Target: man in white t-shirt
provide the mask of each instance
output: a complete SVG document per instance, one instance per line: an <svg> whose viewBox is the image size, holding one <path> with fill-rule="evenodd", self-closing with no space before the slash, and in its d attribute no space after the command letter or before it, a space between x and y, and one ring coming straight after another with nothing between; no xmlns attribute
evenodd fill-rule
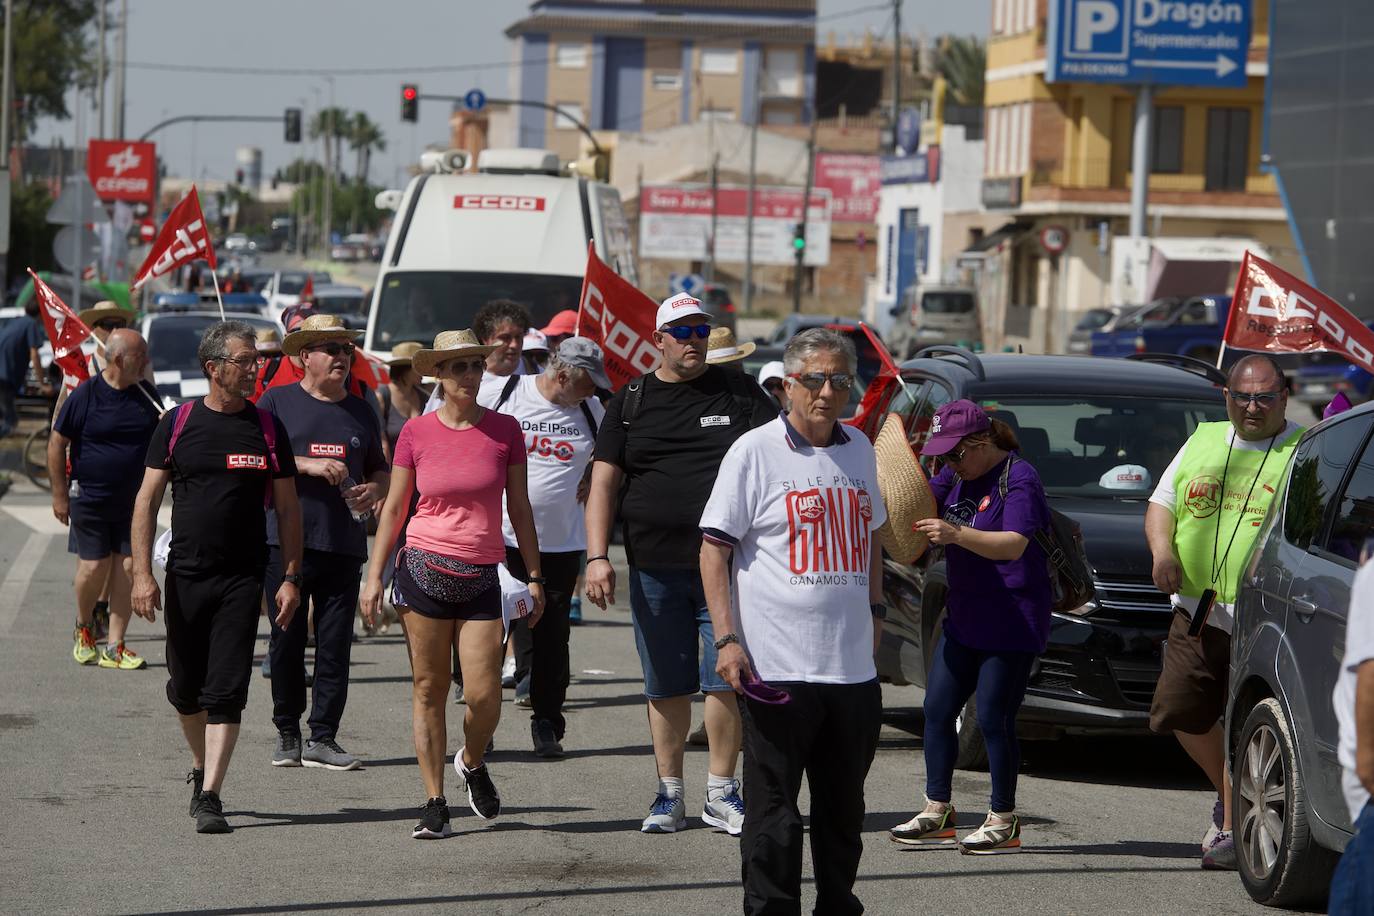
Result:
<svg viewBox="0 0 1374 916"><path fill-rule="evenodd" d="M804 773L811 788L811 844L817 894L816 912L857 913L863 909L852 890L861 854L865 779L876 749L881 719L881 697L873 658L882 623L881 551L871 534L887 517L878 489L874 447L861 433L847 432L837 419L850 394L856 361L852 342L833 331L816 327L796 335L783 354L791 412L743 435L726 454L702 518L701 572L718 648L718 672L739 695L745 747L742 867L745 912L795 911L800 903L802 820L796 803ZM787 691L789 701L771 703L758 682Z"/></svg>
<svg viewBox="0 0 1374 916"><path fill-rule="evenodd" d="M511 300L499 299L484 304L474 315L472 329L482 344L498 347L487 356L479 392L479 402L490 392L499 392L510 376L527 374L522 357L525 338L532 324L531 316L525 306ZM441 386L436 384L423 410L427 414L433 412L441 406L443 400Z"/></svg>
<svg viewBox="0 0 1374 916"><path fill-rule="evenodd" d="M1374 912L1374 806L1371 802L1371 789L1374 785L1374 565L1365 561L1354 579L1347 621L1344 655L1332 699L1339 726L1338 756L1342 769L1342 786L1356 835L1346 847L1330 888L1329 910L1331 914Z"/></svg>
<svg viewBox="0 0 1374 916"><path fill-rule="evenodd" d="M586 337L565 339L541 375L510 375L501 387L483 386L478 397L479 404L518 419L526 443L529 495L539 539L546 600L544 615L533 629L519 621L512 627L518 680L528 672L532 742L539 757L561 758L565 721L562 710L570 678L569 643L571 602L586 545L583 504L587 493L587 472L605 409L593 395L597 387L610 388L600 347ZM525 578L525 568L509 518L504 521L508 568L517 579Z"/></svg>

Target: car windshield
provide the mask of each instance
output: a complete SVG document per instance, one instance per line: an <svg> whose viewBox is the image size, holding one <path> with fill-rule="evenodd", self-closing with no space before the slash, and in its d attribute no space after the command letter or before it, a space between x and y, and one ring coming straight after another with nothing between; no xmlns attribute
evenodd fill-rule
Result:
<svg viewBox="0 0 1374 916"><path fill-rule="evenodd" d="M1008 423L1018 435L1022 457L1034 464L1049 495L1125 499L1147 499L1161 475L1199 423L1227 420L1223 400L1148 398L1116 396L1017 396L981 400L992 416Z"/></svg>
<svg viewBox="0 0 1374 916"><path fill-rule="evenodd" d="M378 301L371 345L384 350L401 341L430 342L439 330L470 328L475 314L485 303L498 299L507 299L520 303L529 311L535 328L546 326L557 312L577 308L582 284L582 277L550 275L435 271L431 272L394 272L387 275Z"/></svg>
<svg viewBox="0 0 1374 916"><path fill-rule="evenodd" d="M1086 313L1078 322L1074 329L1078 331L1089 331L1096 330L1104 326L1110 319L1113 313L1106 309L1093 309Z"/></svg>
<svg viewBox="0 0 1374 916"><path fill-rule="evenodd" d="M286 295L298 295L304 287L307 273L298 271L283 272L280 277L280 281L277 292ZM325 272L314 272L313 281L315 285L331 282L331 276Z"/></svg>
<svg viewBox="0 0 1374 916"><path fill-rule="evenodd" d="M313 301L315 310L336 315L362 315L366 313L366 301L360 293L356 295L315 296Z"/></svg>
<svg viewBox="0 0 1374 916"><path fill-rule="evenodd" d="M974 307L974 299L971 293L963 292L941 292L931 291L924 294L921 301L921 307L923 311L933 314L961 314L973 311Z"/></svg>
<svg viewBox="0 0 1374 916"><path fill-rule="evenodd" d="M179 371L184 374L197 375L201 370L197 355L197 350L205 330L219 321L218 316L194 315L170 315L151 321L148 335L148 354L155 372ZM229 319L246 322L256 330L262 328L277 328L275 322L255 316L229 313Z"/></svg>

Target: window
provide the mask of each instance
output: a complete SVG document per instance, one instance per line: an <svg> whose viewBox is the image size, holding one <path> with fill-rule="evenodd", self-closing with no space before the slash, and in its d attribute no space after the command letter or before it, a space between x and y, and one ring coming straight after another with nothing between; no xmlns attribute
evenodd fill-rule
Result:
<svg viewBox="0 0 1374 916"><path fill-rule="evenodd" d="M765 94L799 98L802 94L801 53L798 49L768 49L765 54Z"/></svg>
<svg viewBox="0 0 1374 916"><path fill-rule="evenodd" d="M738 51L734 48L720 48L704 47L701 51L700 69L702 73L707 74L732 75L738 73Z"/></svg>
<svg viewBox="0 0 1374 916"><path fill-rule="evenodd" d="M795 125L800 123L799 115L795 107L785 107L765 106L763 113L763 123L769 125Z"/></svg>
<svg viewBox="0 0 1374 916"><path fill-rule="evenodd" d="M576 130L580 129L577 122L585 122L582 106L577 103L557 102L556 107L561 111L555 113L553 125L555 129L569 129Z"/></svg>
<svg viewBox="0 0 1374 916"><path fill-rule="evenodd" d="M1284 511L1284 538L1298 549L1307 549L1316 541L1329 505L1340 487L1351 457L1360 446L1369 430L1369 417L1356 417L1336 424L1302 442L1296 453L1287 487ZM1361 461L1370 460L1368 454Z"/></svg>
<svg viewBox="0 0 1374 916"><path fill-rule="evenodd" d="M653 89L663 91L674 91L682 89L682 76L680 72L653 72L651 78L651 85Z"/></svg>
<svg viewBox="0 0 1374 916"><path fill-rule="evenodd" d="M707 108L702 108L699 113L699 121L735 121L736 117L735 112L731 109Z"/></svg>
<svg viewBox="0 0 1374 916"><path fill-rule="evenodd" d="M1249 157L1250 110L1243 108L1209 108L1208 113L1205 190L1210 191L1245 191Z"/></svg>
<svg viewBox="0 0 1374 916"><path fill-rule="evenodd" d="M565 44L561 43L556 46L556 55L555 59L556 67L560 69L585 69L587 62L587 47L585 43Z"/></svg>
<svg viewBox="0 0 1374 916"><path fill-rule="evenodd" d="M1366 450L1356 466L1343 494L1326 543L1326 550L1335 557L1345 560L1352 568L1357 565L1367 542L1374 534L1374 453Z"/></svg>
<svg viewBox="0 0 1374 916"><path fill-rule="evenodd" d="M911 415L906 418L907 426L908 440L914 452L919 455L929 433L935 411L952 400L951 394L945 386L933 381L926 385L921 395L919 408ZM927 472L933 474L937 470L933 467L928 467Z"/></svg>
<svg viewBox="0 0 1374 916"><path fill-rule="evenodd" d="M1177 324L1182 325L1215 325L1217 321L1216 308L1213 302L1203 299L1195 299L1186 303L1179 315Z"/></svg>
<svg viewBox="0 0 1374 916"><path fill-rule="evenodd" d="M1156 107L1154 111L1152 165L1152 172L1164 174L1178 174L1182 172L1182 137L1184 121L1184 109L1180 107Z"/></svg>

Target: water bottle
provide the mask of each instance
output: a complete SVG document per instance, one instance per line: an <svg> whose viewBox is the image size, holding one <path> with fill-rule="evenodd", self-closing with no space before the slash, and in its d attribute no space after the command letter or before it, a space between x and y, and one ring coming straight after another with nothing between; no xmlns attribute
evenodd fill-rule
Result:
<svg viewBox="0 0 1374 916"><path fill-rule="evenodd" d="M349 507L350 513L355 522L365 522L371 518L372 513L370 509L360 513ZM340 485L340 490L341 494L346 494L351 489L357 485L351 477L346 477Z"/></svg>

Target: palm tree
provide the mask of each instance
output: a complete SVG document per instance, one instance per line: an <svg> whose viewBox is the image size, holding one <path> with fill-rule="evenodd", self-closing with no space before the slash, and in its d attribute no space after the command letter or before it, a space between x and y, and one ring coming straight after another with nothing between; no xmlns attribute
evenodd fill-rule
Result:
<svg viewBox="0 0 1374 916"><path fill-rule="evenodd" d="M333 178L337 178L341 158L342 142L349 136L351 119L348 112L343 108L332 107L322 109L314 115L309 126L310 139L323 139L326 172Z"/></svg>
<svg viewBox="0 0 1374 916"><path fill-rule="evenodd" d="M984 98L984 76L986 65L985 48L976 36L963 37L945 36L938 51L938 72L947 81L949 93L955 103L963 106L982 107Z"/></svg>
<svg viewBox="0 0 1374 916"><path fill-rule="evenodd" d="M366 112L355 112L349 128L348 142L350 147L356 154L356 180L360 187L368 183L371 156L374 151L384 151L386 147L385 137L380 127L370 120Z"/></svg>

